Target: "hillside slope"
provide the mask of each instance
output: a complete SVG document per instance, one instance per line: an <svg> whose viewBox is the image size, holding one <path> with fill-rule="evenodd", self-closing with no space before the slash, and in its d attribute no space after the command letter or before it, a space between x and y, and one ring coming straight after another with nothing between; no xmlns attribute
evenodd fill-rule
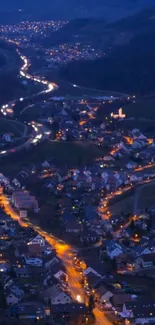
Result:
<svg viewBox="0 0 155 325"><path fill-rule="evenodd" d="M142 94L150 93L154 92L155 86L155 67L154 63L155 51L155 8L137 15L132 18L128 18L117 23L106 26L103 34L109 33L109 38L108 42L105 46L109 46L111 40L111 51L107 49L105 57L99 60L94 61L72 62L62 68L60 72L63 77L75 83L89 87L126 92L134 92ZM125 42L121 41L119 46L119 36ZM103 37L103 44L104 42L104 35Z"/></svg>

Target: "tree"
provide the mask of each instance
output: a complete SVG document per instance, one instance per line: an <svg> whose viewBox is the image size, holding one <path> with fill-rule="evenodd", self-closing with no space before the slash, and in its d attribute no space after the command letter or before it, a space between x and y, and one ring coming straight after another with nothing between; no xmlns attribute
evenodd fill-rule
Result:
<svg viewBox="0 0 155 325"><path fill-rule="evenodd" d="M95 304L93 295L91 295L89 299L88 307L90 312L93 312L91 311L95 308Z"/></svg>

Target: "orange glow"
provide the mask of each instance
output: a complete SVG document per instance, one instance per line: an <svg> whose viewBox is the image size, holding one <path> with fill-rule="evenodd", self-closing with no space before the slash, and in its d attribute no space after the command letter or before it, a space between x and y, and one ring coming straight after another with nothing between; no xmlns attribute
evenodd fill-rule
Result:
<svg viewBox="0 0 155 325"><path fill-rule="evenodd" d="M115 148L117 149L113 149L110 153L112 155L113 155L119 151L119 148Z"/></svg>
<svg viewBox="0 0 155 325"><path fill-rule="evenodd" d="M14 220L18 221L19 224L23 227L30 227L35 231L45 238L45 239L56 251L57 255L63 262L66 268L68 276L68 279L69 285L71 289L71 295L74 300L76 300L77 295L80 295L83 302L85 299L85 294L81 284L80 283L81 277L77 271L75 269L73 263L73 257L72 247L69 245L64 243L60 243L60 241L56 238L54 236L50 236L46 231L42 230L39 226L35 226L30 222L22 221L19 216L13 209L4 195L1 195L0 198L1 204L3 204L5 212Z"/></svg>
<svg viewBox="0 0 155 325"><path fill-rule="evenodd" d="M80 126L82 126L87 123L87 120L81 120L79 123Z"/></svg>
<svg viewBox="0 0 155 325"><path fill-rule="evenodd" d="M134 141L132 138L124 136L125 141L126 140L129 145L132 145Z"/></svg>
<svg viewBox="0 0 155 325"><path fill-rule="evenodd" d="M141 167L136 168L135 171L141 171L145 169L155 167L155 163L151 163L150 161L150 163Z"/></svg>
<svg viewBox="0 0 155 325"><path fill-rule="evenodd" d="M89 111L88 115L90 118L91 119L95 119L95 116L91 113Z"/></svg>
<svg viewBox="0 0 155 325"><path fill-rule="evenodd" d="M58 239L53 236L49 235L46 231L42 230L39 226L35 226L29 221L22 221L17 213L14 211L6 197L2 194L0 197L0 201L2 205L3 204L5 212L10 215L10 217L14 220L18 221L19 224L23 227L30 227L39 234L56 250L57 256L61 259L64 264L65 265L68 277L68 284L70 289L70 293L73 299L73 300L77 300L77 297L80 297L81 302L85 302L87 305L87 301L84 289L82 286L81 281L82 278L78 271L76 271L73 260L74 260L74 256L73 249L70 245L67 244L62 242ZM97 308L94 309L94 314L97 320L97 324L100 325L112 325L112 324L106 317L103 312L102 312ZM86 266L84 262L81 262L82 267L85 268Z"/></svg>
<svg viewBox="0 0 155 325"><path fill-rule="evenodd" d="M150 145L153 143L153 139L148 139L149 146Z"/></svg>

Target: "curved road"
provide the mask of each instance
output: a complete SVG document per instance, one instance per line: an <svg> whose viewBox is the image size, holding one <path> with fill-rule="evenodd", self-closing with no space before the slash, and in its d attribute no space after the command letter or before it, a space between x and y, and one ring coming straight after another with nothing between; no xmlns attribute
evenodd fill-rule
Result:
<svg viewBox="0 0 155 325"><path fill-rule="evenodd" d="M38 83L42 84L46 89L36 94L32 95L32 97L36 97L42 94L46 94L51 92L57 89L58 87L59 86L54 83L49 82L46 80L44 80L37 76L29 75L28 70L31 64L27 57L21 54L21 52L17 48L17 52L23 62L23 64L20 70L20 73L21 77L31 80ZM28 146L31 144L35 144L45 137L46 137L51 134L49 133L48 135L48 130L41 124L34 122L32 126L33 127L33 131L28 141L21 145L15 147L11 149L7 150L0 151L0 156L8 155L9 153L14 152L18 150L20 150L26 146ZM29 97L30 96L25 96L27 97L16 99L18 100L11 101L4 105L0 108L2 114L6 117L12 116L14 111L14 107L20 102L22 102L26 101Z"/></svg>
<svg viewBox="0 0 155 325"><path fill-rule="evenodd" d="M3 204L5 212L10 215L11 218L18 221L19 224L23 227L30 227L46 239L47 242L55 248L58 256L63 262L66 268L68 276L68 281L72 298L75 300L80 297L81 302L86 300L85 293L80 281L80 275L76 270L73 263L74 249L73 247L65 243L60 240L42 229L38 226L34 226L29 220L22 221L19 216L12 208L6 196L2 194L0 197L1 204ZM58 88L56 84L43 80L39 77L35 77L29 74L28 71L30 64L29 60L24 56L23 56L18 49L17 51L23 62L23 66L21 67L20 74L23 78L29 79L42 84L47 88L36 95L49 93ZM47 131L44 130L44 126L33 121L32 125L34 132L33 136L29 139L30 143L37 143L43 136ZM111 198L117 195L120 195L129 190L129 189L133 187L129 185L120 190L108 195L104 200L103 208L99 209L100 214L107 212L107 216L109 216L108 211L108 203ZM97 325L113 325L100 310L96 307L94 310ZM19 98L18 100L10 102L7 104L2 106L1 111L5 116L9 115L10 106L13 111L13 107L20 101L24 101L27 97L23 98ZM9 153L7 152L0 152L0 155ZM142 183L150 182L148 180Z"/></svg>
<svg viewBox="0 0 155 325"><path fill-rule="evenodd" d="M5 212L13 219L17 221L23 227L30 227L39 234L44 237L49 244L54 247L56 251L58 256L63 262L66 268L68 276L68 282L72 298L75 300L80 300L76 298L78 297L83 302L87 300L85 293L80 281L80 275L76 270L73 261L75 251L72 246L65 243L49 233L42 229L38 226L33 225L28 219L24 221L20 219L19 215L14 211L5 195L2 194L0 197L0 202L4 207ZM95 307L94 312L96 319L96 325L112 325L112 322L106 317L104 313L99 310L99 308ZM104 210L108 210L108 200L114 196L118 195L118 190L106 198L107 204ZM119 194L123 194L131 188L130 186L125 186ZM150 182L153 180L146 180L138 184L145 184Z"/></svg>

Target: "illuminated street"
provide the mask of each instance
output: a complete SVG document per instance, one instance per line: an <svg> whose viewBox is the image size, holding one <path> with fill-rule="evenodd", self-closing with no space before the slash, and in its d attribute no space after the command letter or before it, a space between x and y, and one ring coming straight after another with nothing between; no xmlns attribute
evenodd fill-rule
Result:
<svg viewBox="0 0 155 325"><path fill-rule="evenodd" d="M154 272L155 268L155 206L154 202L155 180L155 155L154 108L155 104L154 87L154 47L155 13L154 0L143 0L143 5L138 2L129 5L130 0L122 1L123 5L113 5L114 0L105 1L109 5L86 0L86 5L73 0L41 1L5 0L0 9L1 24L0 33L0 168L0 308L1 314L0 325L8 324L19 325L27 324L94 325L152 324L155 320Z"/></svg>
<svg viewBox="0 0 155 325"><path fill-rule="evenodd" d="M49 134L47 128L42 125L35 122L32 122L31 124L34 131L26 142L11 149L5 150L0 151L0 155L7 155L12 152L18 151L31 144L35 144L44 139L44 135L46 137L50 135L50 131ZM23 64L20 70L20 73L21 77L31 80L37 83L41 83L46 89L34 95L36 96L34 97L51 92L58 88L58 87L55 83L51 83L45 80L43 80L39 77L38 76L36 77L31 75L27 72L31 64L30 63L26 56L23 56L17 48L17 52L23 62ZM19 102L23 102L24 100L28 99L28 97L22 98L22 97L17 100L9 102L9 103L4 105L1 107L1 111L3 115L9 117L13 115L15 104L16 106Z"/></svg>
<svg viewBox="0 0 155 325"><path fill-rule="evenodd" d="M34 226L31 222L27 221L27 222L21 220L19 216L13 209L10 205L5 195L1 195L0 198L0 202L4 207L5 212L14 220L18 221L19 224L23 227L31 227L34 231L38 232L41 236L43 236L50 245L55 248L58 256L63 262L66 268L68 277L68 281L71 294L73 300L76 300L80 302L85 302L87 305L87 299L84 290L81 285L80 282L80 276L78 272L76 271L73 263L74 251L72 247L66 244L61 243L61 241L55 237L54 236L50 236L47 232L42 230L39 226ZM102 312L97 308L95 308L94 311L95 316L97 321L96 324L101 325L105 324L106 325L112 325L112 324L106 317L103 312Z"/></svg>

